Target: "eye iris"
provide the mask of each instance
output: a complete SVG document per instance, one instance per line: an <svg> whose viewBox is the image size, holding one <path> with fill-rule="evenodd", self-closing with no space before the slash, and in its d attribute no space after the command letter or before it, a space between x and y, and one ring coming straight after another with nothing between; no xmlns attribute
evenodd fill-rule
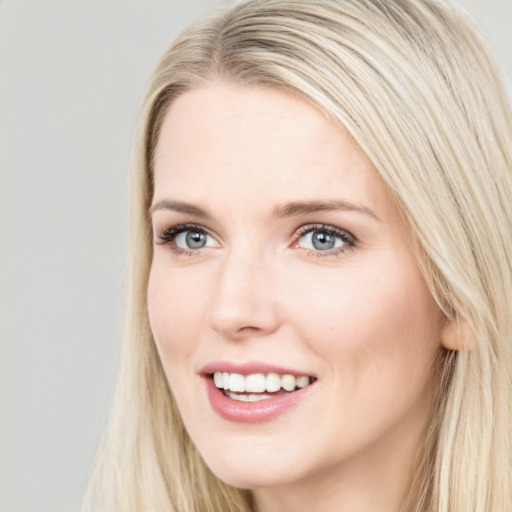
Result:
<svg viewBox="0 0 512 512"><path fill-rule="evenodd" d="M335 237L327 233L323 232L314 232L312 236L312 243L313 247L317 250L328 250L334 248L336 242Z"/></svg>
<svg viewBox="0 0 512 512"><path fill-rule="evenodd" d="M188 247L192 249L196 249L204 247L206 243L206 237L205 233L190 231L186 235L186 243Z"/></svg>

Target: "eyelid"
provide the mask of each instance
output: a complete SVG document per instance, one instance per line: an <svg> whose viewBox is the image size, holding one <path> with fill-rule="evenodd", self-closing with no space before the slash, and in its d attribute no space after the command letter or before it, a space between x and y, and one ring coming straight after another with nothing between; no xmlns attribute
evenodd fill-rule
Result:
<svg viewBox="0 0 512 512"><path fill-rule="evenodd" d="M206 234L219 245L220 245L217 237L201 224L193 223L181 223L179 224L167 226L156 234L156 243L159 245L174 245L173 249L178 253L181 251L187 251L187 250L175 246L174 240L182 233L190 231ZM195 250L191 249L192 252L196 252L200 249Z"/></svg>
<svg viewBox="0 0 512 512"><path fill-rule="evenodd" d="M294 236L295 238L299 238L304 235L311 232L316 231L322 231L330 233L340 237L341 239L346 239L348 243L356 244L358 241L356 237L350 232L346 230L333 225L322 223L314 223L312 224L308 224L301 227L297 230Z"/></svg>
<svg viewBox="0 0 512 512"><path fill-rule="evenodd" d="M333 225L323 223L305 224L296 230L290 247L296 249L301 249L309 251L311 255L322 256L338 256L345 252L354 248L358 242L356 237L346 230ZM199 255L204 249L213 247L209 245L197 248L184 248L177 245L175 240L181 234L189 231L203 233L212 239L217 244L217 248L221 245L216 235L203 225L191 222L167 226L155 235L157 245L168 245L171 250L178 256L188 256ZM344 243L340 246L323 250L305 247L301 247L299 244L300 239L306 235L313 232L322 232L327 233L339 239Z"/></svg>
<svg viewBox="0 0 512 512"><path fill-rule="evenodd" d="M309 251L309 255L318 257L339 256L344 253L355 248L358 242L356 237L346 230L329 224L322 223L320 224L309 224L303 226L297 230L293 240L292 247L296 249L303 249ZM343 244L341 246L330 248L332 249L321 250L312 248L302 247L299 244L300 239L306 235L313 232L324 232L334 236L342 240Z"/></svg>

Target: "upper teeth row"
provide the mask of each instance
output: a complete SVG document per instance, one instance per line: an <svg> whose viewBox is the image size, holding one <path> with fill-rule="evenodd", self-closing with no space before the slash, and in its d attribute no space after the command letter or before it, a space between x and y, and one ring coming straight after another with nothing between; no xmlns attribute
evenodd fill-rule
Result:
<svg viewBox="0 0 512 512"><path fill-rule="evenodd" d="M258 393L279 391L282 388L287 391L293 391L296 387L301 388L307 386L310 382L309 376L295 376L290 374L280 375L276 373L263 374L263 373L250 374L245 376L237 373L221 372L215 372L213 376L215 384L218 388L235 392L253 392Z"/></svg>

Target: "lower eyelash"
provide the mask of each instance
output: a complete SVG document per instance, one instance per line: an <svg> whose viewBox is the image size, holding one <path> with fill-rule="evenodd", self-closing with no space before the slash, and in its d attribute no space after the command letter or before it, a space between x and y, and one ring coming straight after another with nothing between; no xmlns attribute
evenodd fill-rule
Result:
<svg viewBox="0 0 512 512"><path fill-rule="evenodd" d="M308 250L308 256L313 257L339 256L344 253L354 248L356 241L355 237L343 230L337 229L332 226L323 224L321 225L313 225L305 226L298 231L297 237L301 237L308 233L317 231L327 233L335 237L339 238L344 242L343 246L324 251L316 250ZM209 234L202 226L194 224L180 224L164 229L162 233L158 235L157 244L162 245L168 244L174 253L181 256L193 256L193 251L178 248L173 242L180 233L187 231L194 231L200 233Z"/></svg>
<svg viewBox="0 0 512 512"><path fill-rule="evenodd" d="M345 245L330 250L322 251L318 251L310 250L308 255L319 257L336 255L340 255L347 251L352 249L356 244L356 238L343 230L337 229L332 226L326 225L308 225L310 226L305 226L299 231L297 235L299 238L310 232L324 232L341 239Z"/></svg>
<svg viewBox="0 0 512 512"><path fill-rule="evenodd" d="M194 256L193 255L192 251L188 251L183 249L181 249L173 245L171 245L171 251L175 254L179 256L190 257Z"/></svg>
<svg viewBox="0 0 512 512"><path fill-rule="evenodd" d="M157 243L160 245L171 244L177 236L181 233L185 231L193 231L201 233L208 234L201 226L192 224L179 224L181 225L172 226L165 229L158 237ZM179 249L173 246L173 250L177 253L181 254L187 251Z"/></svg>
<svg viewBox="0 0 512 512"><path fill-rule="evenodd" d="M308 257L315 258L319 258L331 256L332 257L339 257L343 254L353 249L353 246L348 245L325 251L321 251L309 250Z"/></svg>

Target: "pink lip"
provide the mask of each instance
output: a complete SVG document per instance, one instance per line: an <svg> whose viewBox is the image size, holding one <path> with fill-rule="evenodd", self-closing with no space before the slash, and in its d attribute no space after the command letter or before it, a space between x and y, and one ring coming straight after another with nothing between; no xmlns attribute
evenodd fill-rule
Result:
<svg viewBox="0 0 512 512"><path fill-rule="evenodd" d="M216 387L211 375L216 372L227 372L247 375L257 373L268 373L289 374L297 376L302 375L314 376L307 372L261 362L253 361L238 363L227 361L214 361L203 367L201 371L205 381L207 394L212 408L218 415L229 421L243 423L255 423L268 421L280 415L300 402L310 390L312 384L306 387L290 393L275 395L269 398L255 402L246 402L234 400L225 396L222 390Z"/></svg>
<svg viewBox="0 0 512 512"><path fill-rule="evenodd" d="M245 423L257 423L272 420L297 404L304 398L309 391L312 385L306 387L293 392L280 395L276 395L271 398L266 399L255 402L244 402L231 399L225 396L222 390L216 387L212 377L206 377L205 379L207 393L212 409L222 418L232 422Z"/></svg>
<svg viewBox="0 0 512 512"><path fill-rule="evenodd" d="M209 375L218 372L223 372L238 373L244 375L259 373L268 373L289 374L297 376L304 375L315 377L312 374L288 368L255 361L242 363L238 363L227 361L215 361L208 364L202 368L201 373L204 375Z"/></svg>

